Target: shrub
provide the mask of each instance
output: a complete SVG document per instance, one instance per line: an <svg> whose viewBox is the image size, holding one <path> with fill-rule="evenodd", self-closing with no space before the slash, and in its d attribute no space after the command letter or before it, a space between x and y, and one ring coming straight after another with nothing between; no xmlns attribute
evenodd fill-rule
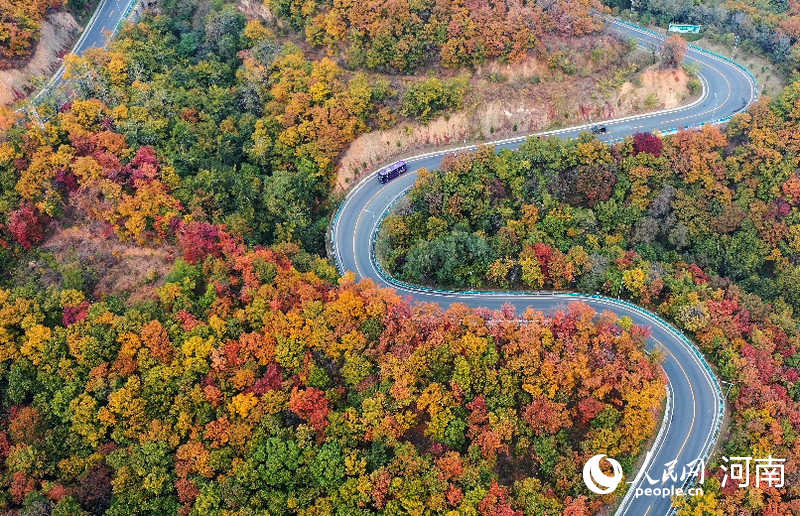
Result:
<svg viewBox="0 0 800 516"><path fill-rule="evenodd" d="M689 90L689 92L693 95L698 93L701 89L701 84L699 80L695 78L693 78L688 81L687 86Z"/></svg>
<svg viewBox="0 0 800 516"><path fill-rule="evenodd" d="M38 40L42 21L47 10L61 5L60 0L37 0L31 1L9 0L0 0L0 70L12 66L14 60L29 55Z"/></svg>
<svg viewBox="0 0 800 516"><path fill-rule="evenodd" d="M466 79L461 78L444 81L437 78L432 78L412 84L407 90L402 102L401 113L406 116L422 121L428 121L443 112L460 108L467 88Z"/></svg>

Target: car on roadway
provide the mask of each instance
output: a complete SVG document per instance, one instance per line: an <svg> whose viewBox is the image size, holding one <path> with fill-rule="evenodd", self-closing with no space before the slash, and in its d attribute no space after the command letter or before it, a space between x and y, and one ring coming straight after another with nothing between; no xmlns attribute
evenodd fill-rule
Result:
<svg viewBox="0 0 800 516"><path fill-rule="evenodd" d="M594 126L591 128L591 132L595 134L603 134L607 132L607 127L605 126Z"/></svg>
<svg viewBox="0 0 800 516"><path fill-rule="evenodd" d="M383 169L378 172L378 179L380 183L384 184L393 179L406 172L408 167L404 161L399 161Z"/></svg>

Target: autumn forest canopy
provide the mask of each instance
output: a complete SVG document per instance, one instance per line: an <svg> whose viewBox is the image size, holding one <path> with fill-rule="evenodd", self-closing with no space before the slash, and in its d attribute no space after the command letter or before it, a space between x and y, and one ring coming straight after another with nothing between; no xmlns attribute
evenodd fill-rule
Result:
<svg viewBox="0 0 800 516"><path fill-rule="evenodd" d="M722 130L710 126L664 138L644 132L609 147L588 136L574 141L532 138L517 151L494 152L491 148L447 157L438 171L422 171L415 186L383 224L378 250L389 273L412 283L474 289L571 290L602 293L631 300L658 312L693 337L731 387L729 400L734 410L728 437L722 445L724 456L755 456L769 453L795 461L800 417L798 326L800 267L800 210L797 133L800 122L800 83L795 83L773 102L760 101ZM707 491L705 499L690 498L693 507L718 507L721 515L730 513L744 494L739 490ZM759 492L758 496L785 496L784 502L759 502L753 509L786 511L797 506L796 493L791 487L783 493Z"/></svg>
<svg viewBox="0 0 800 516"><path fill-rule="evenodd" d="M424 0L420 2L371 0L360 2L347 0L330 2L325 1L269 0L273 10L288 20L294 28L304 31L306 40L313 45L327 49L329 53L341 54L349 66L409 73L437 58L446 67L474 66L492 58L518 59L531 50L543 51L542 37L555 35L573 37L596 31L601 26L590 10L601 5L593 0L564 1L558 0L544 3L513 0L490 2L475 0Z"/></svg>
<svg viewBox="0 0 800 516"><path fill-rule="evenodd" d="M462 108L467 84L461 73L494 61L516 63L531 55L569 69L563 43L601 30L591 1L270 1L264 19L248 18L231 3L164 0L160 10L124 27L109 47L67 58L67 81L75 95L42 103L43 126L0 111L0 483L0 512L16 515L373 514L587 515L605 511L619 498L591 494L582 482L581 467L596 452L616 457L629 477L662 418L666 381L658 354L644 351L650 330L577 302L553 314L421 305L336 270L326 251L326 232L342 194L335 188L338 160L357 137L405 121L423 124ZM730 422L719 448L727 456L787 457L785 489L722 489L719 476L709 473L706 496L679 503L684 514L787 514L800 511L797 463L800 426L800 178L799 169L800 81L773 100L760 102L723 129L710 127L665 138L642 133L610 147L586 135L575 141L531 139L516 153L485 148L445 158L440 170L423 171L410 194L384 222L378 249L384 267L401 280L442 287L600 291L651 308L687 333L728 383ZM35 40L35 25L6 16L42 17L46 8L7 8L0 2L0 47L14 60Z"/></svg>

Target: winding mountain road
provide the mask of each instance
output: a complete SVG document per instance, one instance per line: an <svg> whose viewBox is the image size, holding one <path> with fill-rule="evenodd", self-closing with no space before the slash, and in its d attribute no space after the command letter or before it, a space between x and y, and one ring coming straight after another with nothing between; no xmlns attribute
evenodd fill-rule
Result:
<svg viewBox="0 0 800 516"><path fill-rule="evenodd" d="M82 56L87 50L94 48L101 48L105 46L110 38L115 34L121 24L128 16L133 8L139 0L101 0L72 49L70 53ZM33 98L34 103L63 82L63 76L65 68L62 64L53 74L45 85Z"/></svg>
<svg viewBox="0 0 800 516"><path fill-rule="evenodd" d="M445 306L455 303L498 309L505 304L512 304L520 314L529 306L544 313L566 308L568 303L579 299L599 311L610 310L622 316L630 316L636 324L652 328L647 348L660 350L664 356L663 367L669 380L665 415L649 456L638 472L617 510L618 515L642 516L670 514L673 510L669 496L634 496L635 488L659 487L667 489L684 485L680 478L682 467L699 458L706 460L716 442L724 413L724 404L718 380L695 347L677 330L653 314L626 302L597 296L574 294L495 292L458 292L427 289L404 284L388 276L375 261L374 241L381 222L393 204L414 184L419 168L436 169L447 154L473 146L426 154L407 159L409 172L385 184L379 184L375 172L364 178L350 191L340 207L331 227L331 239L338 268L342 271L352 271L360 278L371 278L380 286L395 288L400 293L422 302L435 302ZM750 73L733 62L691 46L685 60L697 64L703 88L699 98L687 106L649 114L602 122L608 128L601 140L613 142L637 132L659 130L663 132L724 121L745 108L758 97L757 85ZM664 37L617 20L608 20L607 28L644 46L660 48ZM573 138L588 130L588 125L537 134ZM665 465L674 459L678 479L661 483ZM492 142L498 148L518 148L526 137ZM660 483L651 486L646 474Z"/></svg>

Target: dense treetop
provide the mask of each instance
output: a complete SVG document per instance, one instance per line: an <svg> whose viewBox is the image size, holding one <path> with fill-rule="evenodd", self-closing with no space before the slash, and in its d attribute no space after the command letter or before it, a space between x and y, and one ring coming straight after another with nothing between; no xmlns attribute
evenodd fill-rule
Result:
<svg viewBox="0 0 800 516"><path fill-rule="evenodd" d="M0 144L0 206L6 218L0 230L0 257L8 286L0 289L0 410L1 508L59 514L209 514L228 510L285 512L413 512L424 507L435 512L570 514L594 513L613 499L591 496L578 473L587 456L603 449L622 458L627 473L658 422L665 382L655 357L643 353L646 331L578 304L555 316L423 306L412 307L393 293L338 277L330 263L287 243L274 248L247 245L252 237L235 218L260 216L261 198L248 205L235 198L221 214L217 199L251 195L256 181L242 185L239 164L227 151L250 160L253 177L265 181L281 173L298 174L299 155L314 163L303 170L331 170L335 146L310 126L344 104L355 111L370 90L366 82L338 83L339 68L329 59L309 63L297 49L282 50L270 69L244 49L231 91L265 82L267 105L247 122L254 135L263 132L265 147L252 150L236 138L248 114L214 111L217 102L231 102L225 94L186 81L169 83L168 73L133 66L126 60L142 41L132 33L157 31L161 18L127 29L116 47L73 65L84 72L87 91L109 85L102 99L73 100L42 127L14 125ZM145 302L119 295L96 299L90 283L48 264L54 259L41 245L68 224L88 226L110 241L171 248L182 257ZM200 139L176 152L175 147L200 128L216 138L198 150ZM273 37L258 24L242 25L245 36L269 44ZM276 191L275 212L293 222L286 195ZM214 170L229 170L230 183L217 182L218 173L197 171L193 158ZM292 238L271 229L262 239ZM347 122L346 110L336 116L335 123ZM218 184L217 197L203 193ZM239 17L224 9L214 16ZM173 121L164 113L181 112Z"/></svg>
<svg viewBox="0 0 800 516"><path fill-rule="evenodd" d="M272 10L289 21L295 29L304 30L306 40L313 45L326 48L331 54L341 54L349 66L396 72L409 73L437 58L444 66L453 68L478 65L491 58L518 59L532 50L545 51L542 41L544 35L578 36L599 30L600 24L591 14L592 9L601 8L600 3L593 0L538 2L526 0L505 0L494 2L482 0L433 0L411 1L405 0L329 1L269 0Z"/></svg>
<svg viewBox="0 0 800 516"><path fill-rule="evenodd" d="M547 40L593 32L592 2L274 2L270 7L296 33L278 35L259 21L249 21L231 5L165 0L162 14L125 27L111 47L68 62L77 99L42 113L46 126L9 124L0 145L0 509L35 514L373 513L589 514L614 501L585 491L579 469L589 455L603 451L621 459L627 474L658 422L665 381L656 357L643 352L647 331L579 304L553 316L411 305L392 292L340 277L323 257L325 231L336 199L331 195L337 157L358 135L402 116L425 120L461 105L464 85L459 79L427 78L398 93L372 72L405 73L438 64L455 69L547 50ZM572 142L533 139L517 153L484 150L447 158L440 171L423 172L406 205L385 222L381 252L389 270L407 280L444 286L603 291L656 309L692 335L731 386L732 425L722 448L725 454L788 457L785 490L721 490L718 474L708 481L706 497L682 503L693 512L786 514L798 510L798 433L800 429L800 352L795 311L800 307L800 176L797 172L800 82L772 103L761 102L721 131L712 127L664 138L644 133L609 148L588 137ZM173 263L168 274L149 278L147 288L99 293L92 273L65 266L49 241L72 228L149 254L156 245Z"/></svg>
<svg viewBox="0 0 800 516"><path fill-rule="evenodd" d="M353 514L413 512L493 514L589 514L611 499L588 496L579 469L587 457L601 450L622 458L629 475L639 450L656 426L665 383L656 361L642 351L646 332L610 314L597 314L580 303L551 317L528 311L521 321L510 309L495 313L455 306L445 312L434 306L411 307L392 292L346 278L333 286L331 266L286 244L280 248L245 251L236 245L178 262L153 301L128 307L114 300L90 303L79 290L0 289L0 384L2 388L0 507L52 514L217 514L224 510L250 514L266 510L273 514L335 512Z"/></svg>
<svg viewBox="0 0 800 516"><path fill-rule="evenodd" d="M79 98L102 100L108 121L133 149L151 145L182 180L174 194L197 218L225 224L251 244L298 240L306 250L321 253L324 248L324 235L332 205L331 191L335 176L336 159L357 136L372 129L395 123L399 115L424 121L461 106L466 86L462 80L432 78L411 83L406 91L394 91L387 80L358 70L374 68L401 71L364 62L350 63L335 52L324 58L277 35L258 20L248 21L232 4L213 7L175 0L164 4L169 16L144 17L139 23L125 27L107 50L94 50L83 58L68 58L68 75ZM408 32L406 40L389 43L385 54L393 59L409 59L400 48L428 57L434 41L410 42L409 38L443 37L446 19L454 13L491 13L495 25L510 17L523 25L541 24L540 30L554 30L542 16L528 16L528 11L540 9L536 4L456 9L453 2L440 2L433 6L414 6L414 12L424 13L431 30L394 22L375 5L357 17L380 39L387 24ZM561 29L578 35L597 28L583 3L565 5L555 2L550 10L575 13L573 27ZM492 27L476 22L480 39L497 33ZM356 11L367 6L354 3L330 8ZM506 53L503 42L497 50L487 50L486 58ZM325 7L308 4L297 12L307 13ZM533 48L524 45L513 51L519 57ZM399 4L391 11L398 16L405 12ZM377 49L381 45L371 44L364 48ZM453 67L469 64L452 62Z"/></svg>
<svg viewBox="0 0 800 516"><path fill-rule="evenodd" d="M72 61L69 74L81 77L77 84L82 97L100 99L108 109L106 117L133 147L153 146L183 181L175 196L198 217L226 224L251 243L291 240L301 241L306 249L321 252L336 157L357 135L366 130L382 93L379 85L371 84L365 76L344 76L340 67L327 58L309 62L299 48L281 43L259 22L249 22L230 5L208 14L203 25L186 27L192 20L192 10L183 16L149 18L124 30L108 50L95 51L88 58Z"/></svg>

